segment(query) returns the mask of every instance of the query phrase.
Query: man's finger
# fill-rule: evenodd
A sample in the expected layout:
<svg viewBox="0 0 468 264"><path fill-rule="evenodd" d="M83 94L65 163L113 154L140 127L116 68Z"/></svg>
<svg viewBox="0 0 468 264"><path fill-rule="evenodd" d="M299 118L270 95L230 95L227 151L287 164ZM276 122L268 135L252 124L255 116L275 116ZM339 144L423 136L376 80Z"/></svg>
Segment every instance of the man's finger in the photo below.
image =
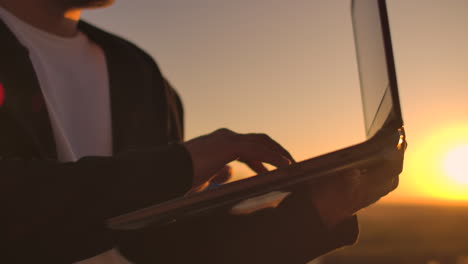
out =
<svg viewBox="0 0 468 264"><path fill-rule="evenodd" d="M248 134L246 135L245 135L249 140L262 144L269 147L271 150L279 153L287 158L292 162L295 162L295 160L289 152L282 146L277 142L274 140L269 136L265 134Z"/></svg>
<svg viewBox="0 0 468 264"><path fill-rule="evenodd" d="M231 180L233 173L233 171L231 167L229 166L224 166L221 170L216 173L211 181L212 183L219 184L223 184Z"/></svg>
<svg viewBox="0 0 468 264"><path fill-rule="evenodd" d="M249 141L245 141L238 144L239 151L238 152L239 157L237 158L240 160L263 162L268 163L276 167L288 167L292 162L290 159L280 153L273 151L267 146L260 142Z"/></svg>
<svg viewBox="0 0 468 264"><path fill-rule="evenodd" d="M255 173L259 174L264 173L269 171L263 164L262 162L256 161L251 161L239 160L249 166Z"/></svg>

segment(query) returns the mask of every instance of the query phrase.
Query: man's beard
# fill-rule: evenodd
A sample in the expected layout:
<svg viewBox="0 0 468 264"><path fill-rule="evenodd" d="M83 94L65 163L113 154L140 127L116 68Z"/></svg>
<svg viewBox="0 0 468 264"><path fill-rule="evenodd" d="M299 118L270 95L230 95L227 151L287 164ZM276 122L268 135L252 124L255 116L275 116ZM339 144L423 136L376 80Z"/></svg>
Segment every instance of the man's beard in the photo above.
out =
<svg viewBox="0 0 468 264"><path fill-rule="evenodd" d="M115 2L113 1L115 0L59 0L65 3L69 8L95 8L108 6Z"/></svg>

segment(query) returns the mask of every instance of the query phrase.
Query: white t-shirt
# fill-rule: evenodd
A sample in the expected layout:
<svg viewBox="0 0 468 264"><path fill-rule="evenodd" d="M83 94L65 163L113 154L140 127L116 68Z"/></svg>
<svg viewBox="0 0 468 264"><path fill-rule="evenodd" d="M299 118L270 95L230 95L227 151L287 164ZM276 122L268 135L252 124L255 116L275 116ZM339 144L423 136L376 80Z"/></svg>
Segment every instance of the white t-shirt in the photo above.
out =
<svg viewBox="0 0 468 264"><path fill-rule="evenodd" d="M64 162L76 161L85 156L112 156L112 129L108 74L104 51L98 45L94 43L84 34L80 32L75 36L70 38L63 38L38 29L26 23L4 9L0 7L0 17L13 32L21 43L27 48L42 91L51 120L59 161ZM129 264L115 249L93 258L78 263L80 264Z"/></svg>
<svg viewBox="0 0 468 264"><path fill-rule="evenodd" d="M4 10L0 9L0 15L19 40L30 51L30 57L39 81L49 113L57 147L58 160L64 162L75 161L84 156L112 156L112 143L110 101L107 66L104 53L100 47L91 41L81 32L71 38L63 38L38 29L26 23Z"/></svg>

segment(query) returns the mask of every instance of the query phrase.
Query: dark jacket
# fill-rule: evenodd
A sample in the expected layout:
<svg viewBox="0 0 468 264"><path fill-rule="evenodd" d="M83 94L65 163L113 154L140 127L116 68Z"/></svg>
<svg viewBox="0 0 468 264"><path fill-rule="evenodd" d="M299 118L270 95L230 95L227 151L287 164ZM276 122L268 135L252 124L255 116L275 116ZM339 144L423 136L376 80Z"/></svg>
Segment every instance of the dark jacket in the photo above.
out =
<svg viewBox="0 0 468 264"><path fill-rule="evenodd" d="M216 260L212 263L240 263L248 260L254 263L301 263L335 248L355 241L357 234L356 218L350 219L334 230L324 228L312 205L306 204L300 195L292 195L279 209L266 210L247 216L238 217L216 214L161 228L148 228L137 232L114 233L105 228L105 219L183 195L192 185L192 166L189 154L180 143L183 137L183 114L179 98L163 77L152 58L132 44L83 22L79 24L80 29L104 50L109 70L114 155L110 157L85 157L76 162L58 163L56 148L47 111L38 81L27 51L0 20L0 84L4 98L0 108L0 206L2 213L0 220L0 241L2 245L2 259L8 263L70 263L91 257L118 245L124 255L138 263L180 263L190 260L194 263L210 263L207 259ZM204 243L217 253L201 252L204 247Z"/></svg>

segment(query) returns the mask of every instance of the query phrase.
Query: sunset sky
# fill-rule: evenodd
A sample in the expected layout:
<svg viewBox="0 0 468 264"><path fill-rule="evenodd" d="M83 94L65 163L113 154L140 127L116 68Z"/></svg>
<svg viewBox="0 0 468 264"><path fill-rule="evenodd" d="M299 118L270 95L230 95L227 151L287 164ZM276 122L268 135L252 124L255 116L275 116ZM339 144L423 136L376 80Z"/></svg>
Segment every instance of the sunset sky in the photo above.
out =
<svg viewBox="0 0 468 264"><path fill-rule="evenodd" d="M266 132L291 151L297 160L303 160L361 142L365 139L355 51L350 14L350 0L224 0L150 0L128 1L117 0L115 5L108 9L84 12L84 19L103 27L136 43L155 58L165 75L182 96L186 111L187 139L208 133L220 127L226 127L239 132ZM400 188L384 200L396 202L433 202L439 200L455 200L468 201L468 107L468 0L390 0L389 8L403 112L409 143ZM239 174L246 174L244 167L236 167Z"/></svg>

